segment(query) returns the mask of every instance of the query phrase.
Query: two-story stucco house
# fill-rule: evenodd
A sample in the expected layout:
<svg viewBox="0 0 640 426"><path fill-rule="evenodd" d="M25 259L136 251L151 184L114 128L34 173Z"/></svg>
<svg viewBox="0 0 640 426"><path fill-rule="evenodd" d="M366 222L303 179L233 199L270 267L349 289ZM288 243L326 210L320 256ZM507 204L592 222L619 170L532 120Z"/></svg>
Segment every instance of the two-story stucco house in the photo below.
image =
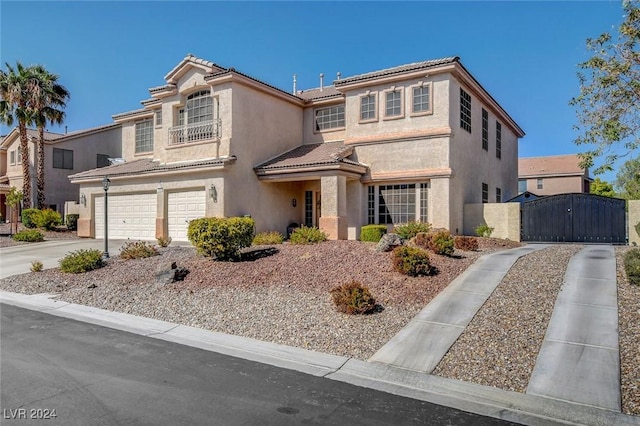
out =
<svg viewBox="0 0 640 426"><path fill-rule="evenodd" d="M65 215L64 206L66 201L78 200L78 186L69 181L67 175L109 165L108 158L117 158L121 156L122 140L122 133L119 123L107 125L63 134L44 131L45 147L45 205ZM7 216L5 197L11 186L22 192L24 186L22 170L22 158L19 130L15 128L3 138L0 144L0 211L5 219ZM36 161L37 142L39 137L37 130L27 129L31 175L31 183L32 206L36 206L36 182L37 178Z"/></svg>
<svg viewBox="0 0 640 426"><path fill-rule="evenodd" d="M420 62L336 80L333 85L289 93L233 69L188 55L165 76L166 84L149 89L152 98L142 101L143 108L113 116L115 122L121 125L124 163L70 176L71 182L79 184L87 203L80 208L79 236L102 237L104 232L104 176L109 178L109 237L152 239L161 235L184 241L189 219L206 216L249 216L255 218L257 231L275 230L284 233L292 223L321 227L332 239L358 239L360 226L371 223L393 225L419 219L458 233L463 230L463 208L466 203L495 202L517 195L518 138L525 134L519 126L470 74L456 57Z"/></svg>
<svg viewBox="0 0 640 426"><path fill-rule="evenodd" d="M519 175L518 190L521 193L527 191L534 193L541 196L568 193L590 193L590 185L593 180L590 176L588 168L581 168L579 164L581 160L577 154L563 155L522 158L519 159L518 171Z"/></svg>

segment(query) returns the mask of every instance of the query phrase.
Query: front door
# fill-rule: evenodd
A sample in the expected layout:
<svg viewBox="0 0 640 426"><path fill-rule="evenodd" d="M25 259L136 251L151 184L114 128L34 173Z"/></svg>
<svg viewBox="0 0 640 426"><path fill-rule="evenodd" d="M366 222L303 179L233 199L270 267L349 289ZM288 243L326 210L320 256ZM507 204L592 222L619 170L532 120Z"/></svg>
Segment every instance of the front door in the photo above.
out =
<svg viewBox="0 0 640 426"><path fill-rule="evenodd" d="M321 215L320 191L305 191L305 210L304 225L307 227L319 227L319 219Z"/></svg>

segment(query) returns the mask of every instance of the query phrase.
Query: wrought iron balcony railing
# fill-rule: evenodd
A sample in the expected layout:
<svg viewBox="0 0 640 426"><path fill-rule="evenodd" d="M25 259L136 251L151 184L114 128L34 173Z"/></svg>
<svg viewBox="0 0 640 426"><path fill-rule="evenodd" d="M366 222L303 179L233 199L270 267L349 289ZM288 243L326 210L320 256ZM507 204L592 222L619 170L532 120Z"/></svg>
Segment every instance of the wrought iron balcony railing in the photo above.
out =
<svg viewBox="0 0 640 426"><path fill-rule="evenodd" d="M208 140L220 138L221 123L221 119L206 121L177 126L169 128L169 146L172 146Z"/></svg>

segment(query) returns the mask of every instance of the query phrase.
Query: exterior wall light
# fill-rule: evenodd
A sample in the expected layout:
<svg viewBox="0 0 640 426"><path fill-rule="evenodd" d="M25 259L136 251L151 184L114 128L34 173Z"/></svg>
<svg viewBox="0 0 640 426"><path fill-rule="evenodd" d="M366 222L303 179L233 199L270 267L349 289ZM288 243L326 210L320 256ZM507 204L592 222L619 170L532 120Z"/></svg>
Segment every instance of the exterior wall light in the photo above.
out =
<svg viewBox="0 0 640 426"><path fill-rule="evenodd" d="M82 192L80 199L80 202L85 208L87 203L86 195L83 193Z"/></svg>
<svg viewBox="0 0 640 426"><path fill-rule="evenodd" d="M160 182L157 188L157 192L158 194L162 194L163 193L163 189L161 181Z"/></svg>
<svg viewBox="0 0 640 426"><path fill-rule="evenodd" d="M104 237L105 243L104 258L107 259L109 258L108 245L108 192L110 184L109 177L105 176L102 182L105 193L104 208Z"/></svg>
<svg viewBox="0 0 640 426"><path fill-rule="evenodd" d="M296 207L297 205L297 200L296 198L292 198L291 203L292 207Z"/></svg>
<svg viewBox="0 0 640 426"><path fill-rule="evenodd" d="M217 195L217 190L214 184L211 184L211 186L209 189L209 195L211 199L212 199L214 203L217 203L218 193Z"/></svg>

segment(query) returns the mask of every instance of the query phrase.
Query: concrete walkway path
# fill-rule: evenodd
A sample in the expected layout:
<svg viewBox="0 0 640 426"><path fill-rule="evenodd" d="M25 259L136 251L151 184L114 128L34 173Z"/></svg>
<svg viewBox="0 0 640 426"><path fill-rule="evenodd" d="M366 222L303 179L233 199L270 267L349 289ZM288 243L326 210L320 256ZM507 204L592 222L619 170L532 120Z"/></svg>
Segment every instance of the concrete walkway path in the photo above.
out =
<svg viewBox="0 0 640 426"><path fill-rule="evenodd" d="M621 410L620 379L620 367L618 341L618 317L615 252L613 246L588 246L572 257L568 265L563 287L556 301L551 319L527 389L527 394L543 396L617 411Z"/></svg>
<svg viewBox="0 0 640 426"><path fill-rule="evenodd" d="M370 358L370 362L381 363L424 373L431 373L440 361L455 342L518 258L535 251L548 247L548 245L530 245L483 256L457 278L444 290L430 302L427 306L384 346Z"/></svg>

